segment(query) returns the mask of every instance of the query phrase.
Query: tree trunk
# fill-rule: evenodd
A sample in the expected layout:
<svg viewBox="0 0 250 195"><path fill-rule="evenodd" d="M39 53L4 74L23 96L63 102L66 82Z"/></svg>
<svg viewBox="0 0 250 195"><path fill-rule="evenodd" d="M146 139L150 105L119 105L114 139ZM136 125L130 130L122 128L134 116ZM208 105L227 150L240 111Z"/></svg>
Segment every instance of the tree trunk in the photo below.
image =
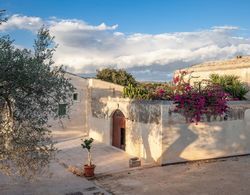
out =
<svg viewBox="0 0 250 195"><path fill-rule="evenodd" d="M91 166L92 164L92 159L90 151L88 151L88 165Z"/></svg>

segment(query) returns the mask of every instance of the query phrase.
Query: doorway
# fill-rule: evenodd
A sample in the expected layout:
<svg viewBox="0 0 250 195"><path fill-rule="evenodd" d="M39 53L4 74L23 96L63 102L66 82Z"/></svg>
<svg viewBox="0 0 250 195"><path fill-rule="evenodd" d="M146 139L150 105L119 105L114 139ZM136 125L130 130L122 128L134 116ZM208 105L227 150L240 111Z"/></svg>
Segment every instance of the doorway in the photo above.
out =
<svg viewBox="0 0 250 195"><path fill-rule="evenodd" d="M113 120L112 137L112 145L120 149L125 150L126 142L126 138L125 140L126 134L125 123L125 117L123 113L119 110L116 110L113 115Z"/></svg>

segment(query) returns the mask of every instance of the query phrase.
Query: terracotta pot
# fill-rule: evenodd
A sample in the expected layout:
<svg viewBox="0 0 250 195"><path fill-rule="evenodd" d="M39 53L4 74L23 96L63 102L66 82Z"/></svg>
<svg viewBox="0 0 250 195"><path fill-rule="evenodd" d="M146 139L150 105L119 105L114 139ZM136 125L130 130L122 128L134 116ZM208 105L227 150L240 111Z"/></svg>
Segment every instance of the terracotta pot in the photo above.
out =
<svg viewBox="0 0 250 195"><path fill-rule="evenodd" d="M84 176L89 177L93 177L94 175L94 170L96 166L94 165L88 166L90 165L85 164L84 167Z"/></svg>

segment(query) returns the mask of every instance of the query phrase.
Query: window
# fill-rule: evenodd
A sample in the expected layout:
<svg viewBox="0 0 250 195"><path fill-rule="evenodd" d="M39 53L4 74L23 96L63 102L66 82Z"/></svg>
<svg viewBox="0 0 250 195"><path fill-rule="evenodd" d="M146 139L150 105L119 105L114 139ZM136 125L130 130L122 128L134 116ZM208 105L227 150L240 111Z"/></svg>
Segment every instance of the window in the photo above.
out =
<svg viewBox="0 0 250 195"><path fill-rule="evenodd" d="M59 104L58 114L59 116L63 116L67 114L66 113L67 104Z"/></svg>
<svg viewBox="0 0 250 195"><path fill-rule="evenodd" d="M78 93L74 93L73 96L73 100L76 101L78 100Z"/></svg>

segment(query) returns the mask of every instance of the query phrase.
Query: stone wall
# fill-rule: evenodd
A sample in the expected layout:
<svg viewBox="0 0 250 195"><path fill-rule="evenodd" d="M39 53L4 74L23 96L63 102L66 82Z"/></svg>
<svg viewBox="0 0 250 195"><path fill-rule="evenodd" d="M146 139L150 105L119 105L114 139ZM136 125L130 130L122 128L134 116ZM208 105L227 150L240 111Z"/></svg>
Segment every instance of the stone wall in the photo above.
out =
<svg viewBox="0 0 250 195"><path fill-rule="evenodd" d="M112 117L114 112L118 109L122 111L126 119L126 152L131 155L144 158L151 162L157 160L161 154L162 133L161 130L161 105L156 101L152 102L144 101L132 101L128 99L114 98L109 98L109 99L105 108L104 107L105 113L102 118L93 118L92 125L89 136L97 140L110 145L112 144Z"/></svg>
<svg viewBox="0 0 250 195"><path fill-rule="evenodd" d="M181 114L173 112L174 108L173 102L165 101L133 101L128 99L110 98L107 103L104 109L103 118L95 118L93 122L94 127L90 132L90 136L109 145L112 143L112 116L115 110L120 109L126 117L126 152L132 155L143 158L149 162L156 162L160 164L164 164L180 162L192 160L197 160L228 156L242 154L250 153L250 102L246 101L242 102L229 102L230 110L227 117L221 117L213 118L209 123L205 116L203 121L197 124L187 124L185 118Z"/></svg>
<svg viewBox="0 0 250 195"><path fill-rule="evenodd" d="M227 118L218 118L209 122L206 121L197 123L198 125L192 123L190 124L185 123L184 117L177 113L169 114L170 107L164 107L163 110L164 115L162 123L163 132L161 164L165 164L179 162L194 160L198 160L244 154L250 154L250 131L249 120L250 102L229 102L230 110L230 116Z"/></svg>

